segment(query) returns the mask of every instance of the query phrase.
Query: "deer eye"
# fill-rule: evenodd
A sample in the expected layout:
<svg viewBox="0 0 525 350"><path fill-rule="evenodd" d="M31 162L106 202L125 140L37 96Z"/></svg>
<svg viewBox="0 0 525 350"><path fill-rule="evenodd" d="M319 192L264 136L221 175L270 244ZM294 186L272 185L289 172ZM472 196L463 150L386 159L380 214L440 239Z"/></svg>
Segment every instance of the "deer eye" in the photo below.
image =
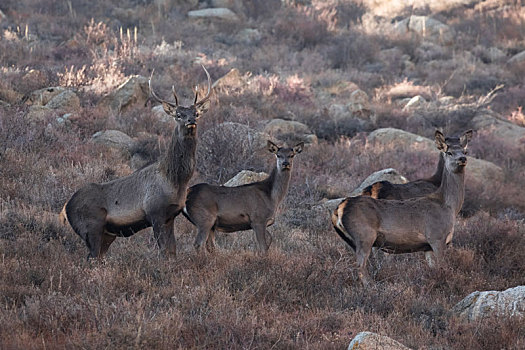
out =
<svg viewBox="0 0 525 350"><path fill-rule="evenodd" d="M452 156L452 152L447 151L446 154L450 156Z"/></svg>

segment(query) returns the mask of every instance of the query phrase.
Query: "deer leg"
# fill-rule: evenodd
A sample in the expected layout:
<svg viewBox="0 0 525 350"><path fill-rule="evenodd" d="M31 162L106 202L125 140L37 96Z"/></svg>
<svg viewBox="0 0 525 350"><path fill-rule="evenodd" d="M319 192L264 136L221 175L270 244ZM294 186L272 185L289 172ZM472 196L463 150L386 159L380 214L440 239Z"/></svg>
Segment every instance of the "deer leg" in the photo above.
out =
<svg viewBox="0 0 525 350"><path fill-rule="evenodd" d="M207 240L206 241L206 248L209 253L214 253L215 249L215 230L211 229L210 229Z"/></svg>
<svg viewBox="0 0 525 350"><path fill-rule="evenodd" d="M360 280L365 287L369 285L371 281L367 269L366 264L371 253L373 244L374 244L376 237L376 232L372 230L368 230L368 232L360 232L365 239L358 240L356 243L356 252L358 267L358 275ZM352 237L357 237L357 235L352 235Z"/></svg>
<svg viewBox="0 0 525 350"><path fill-rule="evenodd" d="M262 224L256 224L258 225L253 225L253 229L255 232L258 246L260 254L261 253L267 253L267 252L269 248L269 244L267 244L266 237L266 225Z"/></svg>
<svg viewBox="0 0 525 350"><path fill-rule="evenodd" d="M115 235L111 235L105 232L104 232L102 236L101 246L100 253L100 258L102 258L106 253L110 246L116 238L116 236Z"/></svg>
<svg viewBox="0 0 525 350"><path fill-rule="evenodd" d="M197 236L194 243L194 246L197 251L201 251L202 246L206 240L208 246L208 241L211 237L212 240L214 240L214 234L212 229L214 225L215 221L215 217L211 218L204 220L196 224L198 231Z"/></svg>
<svg viewBox="0 0 525 350"><path fill-rule="evenodd" d="M439 241L429 242L430 245L433 251L429 251L425 252L425 257L430 267L433 267L440 264L443 259L443 257L444 251L446 247L446 243L443 239Z"/></svg>
<svg viewBox="0 0 525 350"><path fill-rule="evenodd" d="M153 226L154 235L158 246L162 252L166 255L176 255L176 240L174 235L173 226L174 219L173 218L162 224L154 223Z"/></svg>

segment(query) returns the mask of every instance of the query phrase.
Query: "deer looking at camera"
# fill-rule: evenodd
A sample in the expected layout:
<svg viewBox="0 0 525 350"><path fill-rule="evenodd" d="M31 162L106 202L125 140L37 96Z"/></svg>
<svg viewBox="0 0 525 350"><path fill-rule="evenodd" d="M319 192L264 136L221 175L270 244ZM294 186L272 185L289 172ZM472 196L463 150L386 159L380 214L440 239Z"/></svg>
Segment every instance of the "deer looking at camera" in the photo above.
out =
<svg viewBox="0 0 525 350"><path fill-rule="evenodd" d="M205 240L208 251L213 252L215 245L215 230L225 232L233 232L254 229L260 252L267 252L271 243L271 238L267 232L266 228L274 223L276 210L286 195L290 180L294 156L302 151L305 143L302 142L291 148L278 146L269 140L267 144L268 151L276 155L276 165L268 178L262 181L234 187L216 186L204 183L195 185L190 188L183 213L199 229L194 245L199 252ZM269 236L269 242L265 237Z"/></svg>
<svg viewBox="0 0 525 350"><path fill-rule="evenodd" d="M467 145L472 136L472 131L468 130L460 138L452 137L446 139L440 131L435 131L435 141L438 149L443 153L444 165L442 180L440 186L436 191L423 197L414 198L403 200L388 200L376 199L366 196L350 197L341 202L332 215L332 221L334 228L339 235L356 253L360 279L365 285L369 283L369 279L366 269L366 263L373 247L395 254L421 251L425 252L429 265L433 265L432 252L440 260L447 244L452 240L454 229L455 218L463 203L464 197L464 185L465 169L467 161L466 152Z"/></svg>
<svg viewBox="0 0 525 350"><path fill-rule="evenodd" d="M361 195L368 196L378 199L394 199L398 200L424 196L436 191L439 187L441 183L444 165L444 158L443 153L440 152L437 168L435 172L430 178L420 179L403 184L394 184L388 181L379 181L367 187L362 191Z"/></svg>
<svg viewBox="0 0 525 350"><path fill-rule="evenodd" d="M178 104L178 99L173 87L174 103L159 98L152 89L150 76L149 86L152 97L163 105L164 111L175 119L176 123L168 149L160 160L129 175L106 183L91 183L78 190L65 205L60 215L62 222L68 221L73 229L85 242L89 250L88 258L102 257L116 237L128 237L145 228L152 226L157 245L165 254L176 254L176 245L173 229L173 222L184 206L189 182L194 172L197 135L197 121L201 115L207 111L211 88L211 81L209 73L203 66L208 82L208 89L205 97L198 101L198 91L196 87L194 103L187 108Z"/></svg>

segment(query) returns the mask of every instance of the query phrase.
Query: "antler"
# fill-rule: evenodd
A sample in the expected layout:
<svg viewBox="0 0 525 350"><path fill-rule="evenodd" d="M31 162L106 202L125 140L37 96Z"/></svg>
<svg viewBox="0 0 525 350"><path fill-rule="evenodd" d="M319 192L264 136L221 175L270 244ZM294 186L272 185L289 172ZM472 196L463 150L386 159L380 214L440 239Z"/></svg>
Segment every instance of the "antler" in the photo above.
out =
<svg viewBox="0 0 525 350"><path fill-rule="evenodd" d="M207 76L208 84L208 90L206 96L199 101L197 101L198 97L198 90L196 85L195 93L195 97L194 104L195 106L204 104L210 97L211 91L211 79L209 73L203 65L201 65L205 72Z"/></svg>
<svg viewBox="0 0 525 350"><path fill-rule="evenodd" d="M161 103L165 103L173 107L177 107L178 105L178 100L175 93L174 87L172 87L173 91L173 94L175 99L175 103L169 102L165 100L164 100L157 96L152 87L151 84L152 76L153 78L154 68L149 79L148 83L151 94L156 101Z"/></svg>

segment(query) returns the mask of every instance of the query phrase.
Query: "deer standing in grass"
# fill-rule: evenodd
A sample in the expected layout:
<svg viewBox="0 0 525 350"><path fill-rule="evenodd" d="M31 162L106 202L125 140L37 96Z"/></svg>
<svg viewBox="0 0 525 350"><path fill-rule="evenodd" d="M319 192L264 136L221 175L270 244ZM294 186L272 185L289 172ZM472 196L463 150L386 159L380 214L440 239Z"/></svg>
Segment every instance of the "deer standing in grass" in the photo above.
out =
<svg viewBox="0 0 525 350"><path fill-rule="evenodd" d="M454 137L446 138L437 130L435 134L435 141L438 149L443 153L444 165L442 180L439 188L434 192L423 197L414 198L403 200L385 200L364 196L346 198L336 209L332 215L332 223L337 233L356 252L360 280L366 285L370 282L366 269L366 263L373 246L390 253L406 253L424 251L429 265L433 265L433 253L440 261L446 245L452 240L454 229L455 219L462 206L464 198L464 179L467 160L466 155L466 147L473 134L470 129L459 138Z"/></svg>
<svg viewBox="0 0 525 350"><path fill-rule="evenodd" d="M207 250L213 252L215 245L215 231L232 232L254 229L259 250L264 253L268 250L271 243L271 238L267 232L266 228L274 223L276 210L286 195L290 180L294 156L302 151L304 143L302 142L291 148L278 146L269 140L267 144L268 150L276 156L276 165L268 178L262 181L234 187L216 186L204 183L195 185L190 188L183 213L197 228L198 232L194 245L197 251L201 251L202 244L206 241ZM269 236L269 242L265 237Z"/></svg>
<svg viewBox="0 0 525 350"><path fill-rule="evenodd" d="M178 104L178 99L173 87L174 103L163 100L156 95L151 86L151 76L149 82L149 88L154 99L162 104L165 112L174 118L177 124L166 152L160 160L127 176L103 184L91 183L78 190L65 205L60 215L62 222L69 222L73 229L85 242L89 250L88 258L102 257L116 237L128 237L147 227L153 227L154 236L158 246L165 254L176 254L176 243L173 230L173 222L184 206L189 182L194 172L197 135L197 121L201 115L207 111L211 88L210 76L203 65L208 81L207 95L199 101L196 87L194 103L187 108Z"/></svg>
<svg viewBox="0 0 525 350"><path fill-rule="evenodd" d="M444 158L443 153L440 152L437 168L435 172L430 178L420 179L403 184L394 184L388 181L379 181L367 187L362 191L361 195L366 196L370 196L376 199L394 199L398 200L424 196L436 191L439 187L441 183L444 165Z"/></svg>

